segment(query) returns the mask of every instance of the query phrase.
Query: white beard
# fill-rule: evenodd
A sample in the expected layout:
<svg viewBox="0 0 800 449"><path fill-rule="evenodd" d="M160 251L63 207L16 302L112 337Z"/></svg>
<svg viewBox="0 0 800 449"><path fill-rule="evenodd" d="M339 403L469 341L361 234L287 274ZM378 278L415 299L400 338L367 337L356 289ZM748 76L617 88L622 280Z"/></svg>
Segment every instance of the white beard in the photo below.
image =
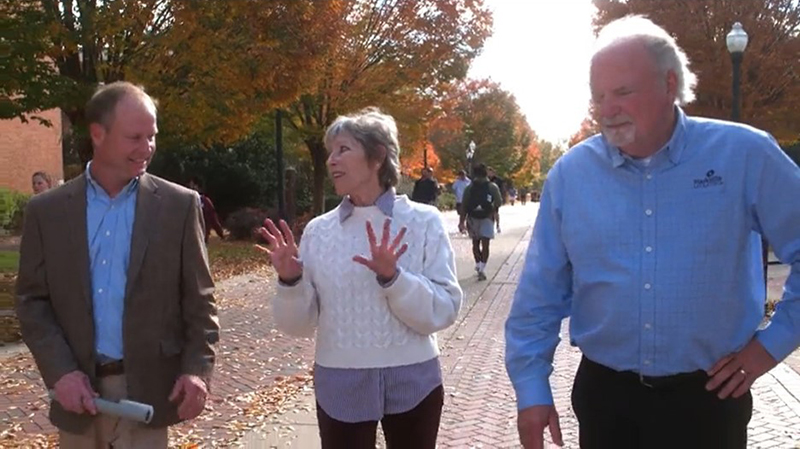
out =
<svg viewBox="0 0 800 449"><path fill-rule="evenodd" d="M602 128L602 133L608 142L612 145L620 148L632 144L635 138L635 126L632 124L627 124L620 127L612 128L604 126Z"/></svg>

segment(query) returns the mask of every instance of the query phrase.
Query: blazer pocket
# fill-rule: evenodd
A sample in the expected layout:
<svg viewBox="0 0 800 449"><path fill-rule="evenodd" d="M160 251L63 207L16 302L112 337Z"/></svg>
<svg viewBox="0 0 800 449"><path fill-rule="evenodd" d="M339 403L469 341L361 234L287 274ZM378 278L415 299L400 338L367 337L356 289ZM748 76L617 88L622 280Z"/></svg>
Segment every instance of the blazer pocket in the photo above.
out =
<svg viewBox="0 0 800 449"><path fill-rule="evenodd" d="M182 350L182 346L179 341L171 339L160 340L160 349L163 356L170 357L175 356L181 354Z"/></svg>

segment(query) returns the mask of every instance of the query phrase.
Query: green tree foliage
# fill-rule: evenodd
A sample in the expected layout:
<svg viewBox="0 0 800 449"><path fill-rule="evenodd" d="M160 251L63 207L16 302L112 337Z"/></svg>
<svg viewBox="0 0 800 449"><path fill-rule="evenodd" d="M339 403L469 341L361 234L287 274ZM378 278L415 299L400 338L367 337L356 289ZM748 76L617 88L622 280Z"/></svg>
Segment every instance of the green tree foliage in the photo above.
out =
<svg viewBox="0 0 800 449"><path fill-rule="evenodd" d="M338 2L259 0L0 0L1 48L12 56L0 64L2 82L0 118L27 117L49 108L58 107L64 111L78 138L85 135L84 104L98 84L122 80L142 83L160 102L162 141L188 141L205 145L231 143L246 135L264 111L289 102L317 75L316 65L326 50L329 19L338 12ZM78 149L82 163L90 157L90 150L84 138Z"/></svg>

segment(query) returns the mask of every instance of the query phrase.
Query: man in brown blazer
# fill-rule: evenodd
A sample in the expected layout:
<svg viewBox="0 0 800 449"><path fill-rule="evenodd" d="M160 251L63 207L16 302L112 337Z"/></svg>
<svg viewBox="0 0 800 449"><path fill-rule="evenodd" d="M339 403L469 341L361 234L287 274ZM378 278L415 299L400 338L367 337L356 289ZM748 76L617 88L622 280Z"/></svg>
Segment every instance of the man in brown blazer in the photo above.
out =
<svg viewBox="0 0 800 449"><path fill-rule="evenodd" d="M215 360L214 346L220 335L202 225L202 216L196 192L145 173L155 151L156 103L141 88L122 81L100 87L86 106L94 155L84 174L58 188L33 197L26 208L17 287L17 312L24 340L32 352L47 388L55 392L49 418L60 430L61 448L167 448L167 426L198 416L204 407ZM145 425L98 414L92 399L98 396L113 400L125 398L154 406L152 423Z"/></svg>

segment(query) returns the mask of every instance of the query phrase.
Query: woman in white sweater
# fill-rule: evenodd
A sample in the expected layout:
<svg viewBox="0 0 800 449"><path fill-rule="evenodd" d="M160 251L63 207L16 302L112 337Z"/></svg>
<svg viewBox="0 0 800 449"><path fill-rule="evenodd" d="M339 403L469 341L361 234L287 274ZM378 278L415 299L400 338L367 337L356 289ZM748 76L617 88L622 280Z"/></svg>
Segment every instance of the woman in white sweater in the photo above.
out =
<svg viewBox="0 0 800 449"><path fill-rule="evenodd" d="M280 221L280 229L269 220L259 231L268 243L267 251L281 281L272 304L277 327L293 335L310 336L316 331L316 346L314 380L322 448L375 448L377 424L380 420L389 448L435 448L444 395L435 333L455 323L464 296L456 278L454 253L440 213L435 207L413 202L393 190L399 179L399 148L396 122L390 117L371 107L351 116L340 116L326 131L325 144L329 154L327 165L338 195L345 197L337 208L311 221L305 229L298 249L286 222Z"/></svg>

